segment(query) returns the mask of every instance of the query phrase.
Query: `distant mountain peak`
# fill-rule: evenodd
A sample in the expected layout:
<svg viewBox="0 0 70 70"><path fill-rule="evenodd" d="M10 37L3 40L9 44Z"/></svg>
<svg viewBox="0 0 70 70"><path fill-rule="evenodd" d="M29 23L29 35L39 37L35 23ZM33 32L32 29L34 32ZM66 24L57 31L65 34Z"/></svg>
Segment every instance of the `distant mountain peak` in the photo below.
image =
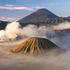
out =
<svg viewBox="0 0 70 70"><path fill-rule="evenodd" d="M29 23L41 23L46 22L48 18L57 18L59 17L48 10L48 9L43 8L41 9L40 9L25 17L19 20L19 22L23 25Z"/></svg>
<svg viewBox="0 0 70 70"><path fill-rule="evenodd" d="M47 9L45 8L41 8L43 9L40 9L33 13L34 14L40 15L41 16L45 16L49 18L57 18L59 16L57 16L51 12Z"/></svg>
<svg viewBox="0 0 70 70"><path fill-rule="evenodd" d="M42 12L43 13L48 11L49 13L49 10L45 8L41 8L43 9L39 9L35 12Z"/></svg>
<svg viewBox="0 0 70 70"><path fill-rule="evenodd" d="M44 13L47 12L45 13L49 12L51 13L48 9L44 8L43 8L39 9L35 12L40 12Z"/></svg>

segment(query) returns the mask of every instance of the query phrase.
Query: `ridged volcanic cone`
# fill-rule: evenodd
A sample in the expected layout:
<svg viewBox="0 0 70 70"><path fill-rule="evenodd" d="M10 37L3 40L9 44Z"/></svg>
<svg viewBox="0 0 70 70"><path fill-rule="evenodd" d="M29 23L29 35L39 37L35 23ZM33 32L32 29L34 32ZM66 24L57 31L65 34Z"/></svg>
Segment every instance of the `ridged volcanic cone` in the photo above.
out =
<svg viewBox="0 0 70 70"><path fill-rule="evenodd" d="M21 43L22 44L18 44L14 49L13 47L10 51L14 53L23 52L25 54L40 54L38 53L42 54L44 52L55 49L61 49L58 47L53 43L47 39L43 38L33 37L31 37L29 38Z"/></svg>

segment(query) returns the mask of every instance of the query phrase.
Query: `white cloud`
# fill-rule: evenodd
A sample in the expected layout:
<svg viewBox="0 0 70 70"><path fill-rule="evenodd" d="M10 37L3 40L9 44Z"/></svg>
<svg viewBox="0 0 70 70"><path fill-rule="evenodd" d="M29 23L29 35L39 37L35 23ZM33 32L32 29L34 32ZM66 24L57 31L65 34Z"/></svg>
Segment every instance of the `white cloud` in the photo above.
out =
<svg viewBox="0 0 70 70"><path fill-rule="evenodd" d="M0 6L0 9L4 10L2 9L7 10L26 10L30 11L34 10L34 8L25 6L19 6L7 4L3 6Z"/></svg>
<svg viewBox="0 0 70 70"><path fill-rule="evenodd" d="M38 9L45 8L47 7L40 6L36 6L35 9Z"/></svg>
<svg viewBox="0 0 70 70"><path fill-rule="evenodd" d="M17 5L10 4L6 4L3 6L15 6Z"/></svg>
<svg viewBox="0 0 70 70"><path fill-rule="evenodd" d="M33 11L41 8L45 8L40 6L33 7L23 6L19 6L11 4L6 4L2 6L0 6L0 9L5 10L24 10Z"/></svg>
<svg viewBox="0 0 70 70"><path fill-rule="evenodd" d="M15 21L21 18L15 17L8 17L0 16L0 20L7 21Z"/></svg>

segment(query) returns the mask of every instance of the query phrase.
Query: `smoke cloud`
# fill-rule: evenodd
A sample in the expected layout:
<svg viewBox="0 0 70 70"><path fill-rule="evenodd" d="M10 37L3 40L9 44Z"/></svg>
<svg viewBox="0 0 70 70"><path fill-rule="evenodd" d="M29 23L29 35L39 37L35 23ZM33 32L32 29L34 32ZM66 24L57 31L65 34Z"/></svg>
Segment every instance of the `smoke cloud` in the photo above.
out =
<svg viewBox="0 0 70 70"><path fill-rule="evenodd" d="M22 54L12 55L8 56L10 55L6 54L6 52L3 47L5 46L6 47L6 44L4 44L4 46L0 47L0 57L1 57L2 54L2 58L3 59L0 58L0 69L4 69L2 70L6 69L9 70L13 68L13 70L16 70L20 68L22 69L29 70L29 69L32 70L30 69L34 70L32 69L39 70L39 69L46 70L44 69L53 70L70 70L70 50L64 53L59 55L60 56L54 55L54 52L50 57L49 55L44 57L45 56L41 57L37 58L38 57L25 56ZM70 33L66 31L63 29L70 29L69 27L70 23L66 22L67 23L62 23L51 27L43 26L38 27L34 25L27 25L26 27L20 28L20 24L17 22L13 22L9 24L8 24L5 30L0 30L0 40L2 40L15 39L19 36L23 38L26 36L26 37L30 37L34 36L39 37L44 37L49 39L62 48L69 49L70 47ZM61 30L64 30L64 31L63 33ZM9 43L7 47L8 49L9 45ZM11 45L9 46L12 46L12 42ZM2 52L2 53L1 55L1 50ZM16 68L15 66L16 63Z"/></svg>
<svg viewBox="0 0 70 70"><path fill-rule="evenodd" d="M68 22L63 22L65 23L61 23L57 25L53 26L53 29L58 30L69 29L70 29L70 23Z"/></svg>
<svg viewBox="0 0 70 70"><path fill-rule="evenodd" d="M20 24L17 22L13 22L9 24L8 24L5 30L6 36L8 39L15 39L18 35L20 31Z"/></svg>
<svg viewBox="0 0 70 70"><path fill-rule="evenodd" d="M0 41L14 40L16 40L16 38L20 38L19 37L23 39L23 38L28 37L38 37L47 38L53 42L57 45L63 48L69 48L70 44L69 41L70 43L69 37L70 39L70 33L68 32L67 32L63 29L69 29L70 27L70 23L67 22L52 26L53 27L42 26L38 27L35 25L28 25L22 28L21 27L19 23L20 22L15 22L17 21L10 23L6 26L5 30L0 30ZM64 32L60 31L63 30L66 32Z"/></svg>
<svg viewBox="0 0 70 70"><path fill-rule="evenodd" d="M15 39L19 36L25 37L23 36L34 37L34 36L37 37L43 37L47 38L47 34L48 36L53 35L51 36L55 35L55 31L48 28L49 27L44 26L38 27L35 25L27 25L26 27L20 28L20 24L17 22L14 22L10 23L7 25L5 30L0 30L0 40L4 39L2 40L7 39Z"/></svg>

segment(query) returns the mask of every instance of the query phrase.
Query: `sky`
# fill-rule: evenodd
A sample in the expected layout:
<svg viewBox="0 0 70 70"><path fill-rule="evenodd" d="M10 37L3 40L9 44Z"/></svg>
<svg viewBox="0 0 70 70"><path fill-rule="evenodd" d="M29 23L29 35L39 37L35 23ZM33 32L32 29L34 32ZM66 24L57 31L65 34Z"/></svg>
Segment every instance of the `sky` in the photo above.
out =
<svg viewBox="0 0 70 70"><path fill-rule="evenodd" d="M70 16L70 0L0 0L0 20L10 21L14 21L22 18L28 15L37 10L41 8L45 8L49 10L58 16L63 17L61 16L66 17Z"/></svg>

